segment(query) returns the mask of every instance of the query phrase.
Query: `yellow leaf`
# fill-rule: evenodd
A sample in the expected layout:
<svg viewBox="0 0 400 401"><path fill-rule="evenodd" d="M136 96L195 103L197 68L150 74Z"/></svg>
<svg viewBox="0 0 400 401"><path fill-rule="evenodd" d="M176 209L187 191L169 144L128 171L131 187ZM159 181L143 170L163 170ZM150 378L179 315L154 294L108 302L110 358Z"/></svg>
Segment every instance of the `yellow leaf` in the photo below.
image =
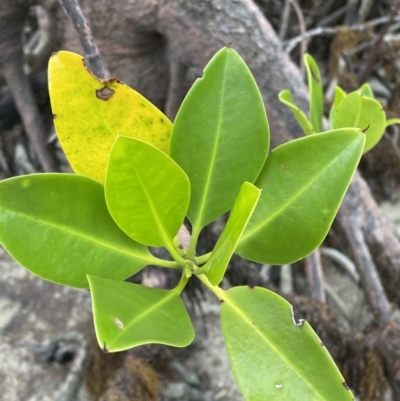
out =
<svg viewBox="0 0 400 401"><path fill-rule="evenodd" d="M56 130L62 147L75 173L88 176L104 184L106 168L110 151L116 139L120 135L136 138L152 145L167 153L169 152L170 133L172 125L168 118L151 103L141 95L125 84L114 78L102 80L94 76L86 67L82 56L69 52L64 51L53 54L49 63L49 89Z"/></svg>

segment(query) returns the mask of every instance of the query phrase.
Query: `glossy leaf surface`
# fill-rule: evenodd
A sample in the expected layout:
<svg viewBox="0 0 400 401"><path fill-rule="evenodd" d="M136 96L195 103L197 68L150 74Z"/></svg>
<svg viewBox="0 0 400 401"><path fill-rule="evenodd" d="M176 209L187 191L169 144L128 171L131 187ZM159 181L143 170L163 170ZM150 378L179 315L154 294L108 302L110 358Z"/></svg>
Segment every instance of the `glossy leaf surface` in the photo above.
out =
<svg viewBox="0 0 400 401"><path fill-rule="evenodd" d="M184 347L190 344L194 338L194 329L178 291L152 288L126 282L106 279L93 276L88 276L91 291L95 326L98 343L103 350L112 352L125 350L142 344L157 343L180 347Z"/></svg>
<svg viewBox="0 0 400 401"><path fill-rule="evenodd" d="M50 58L49 67L49 88L54 119L57 135L65 153L73 169L76 173L85 175L103 183L105 178L106 166L110 150L117 137L121 135L137 138L154 146L167 153L169 148L169 143L171 124L165 115L141 95L125 84L115 79L111 79L103 81L91 74L84 64L81 56L68 52L57 52Z"/></svg>
<svg viewBox="0 0 400 401"><path fill-rule="evenodd" d="M279 264L289 264L306 256L319 246L328 232L360 159L365 138L361 130L353 129L344 129L312 135L289 142L276 148L269 157L255 185L262 190L259 202L239 242L236 252L243 257L260 263Z"/></svg>
<svg viewBox="0 0 400 401"><path fill-rule="evenodd" d="M333 128L338 128L353 127L365 130L366 138L364 153L373 148L378 142L382 136L385 130L386 120L385 112L379 102L371 98L365 96L361 96L358 92L354 92L346 96L335 110L333 121Z"/></svg>
<svg viewBox="0 0 400 401"><path fill-rule="evenodd" d="M135 273L154 260L146 247L133 241L120 230L109 214L105 203L103 186L95 181L82 176L66 174L39 174L13 178L0 182L0 242L18 262L33 273L47 280L60 284L81 288L88 288L87 273L115 279L124 279Z"/></svg>
<svg viewBox="0 0 400 401"><path fill-rule="evenodd" d="M221 281L224 275L230 259L233 253L241 235L246 226L249 219L256 205L260 195L260 190L250 183L245 182L242 187L231 211L226 225L213 250L209 260L205 266L209 269L206 274L210 282L214 285L218 285Z"/></svg>
<svg viewBox="0 0 400 401"><path fill-rule="evenodd" d="M190 186L188 178L180 167L168 156L156 148L144 142L131 138L119 137L112 148L109 161L105 186L107 204L113 218L125 233L138 242L151 246L167 246L172 243L174 238L182 224L188 207L190 195Z"/></svg>
<svg viewBox="0 0 400 401"><path fill-rule="evenodd" d="M310 121L315 133L321 132L322 130L323 109L324 105L323 92L322 81L319 69L317 64L313 58L309 54L305 54L304 59L307 72L308 85L309 89L310 99Z"/></svg>
<svg viewBox="0 0 400 401"><path fill-rule="evenodd" d="M254 182L264 163L269 149L269 129L263 102L255 82L246 64L233 49L224 48L215 55L205 68L203 77L197 80L186 97L179 111L174 124L171 140L171 156L183 169L189 177L192 190L188 216L193 225L198 229L213 221L231 208L243 182Z"/></svg>
<svg viewBox="0 0 400 401"><path fill-rule="evenodd" d="M227 291L221 310L222 328L232 369L242 394L247 401L283 400L344 401L353 401L353 394L346 389L345 382L325 347L307 322L296 323L289 303L276 294L263 288L236 287Z"/></svg>
<svg viewBox="0 0 400 401"><path fill-rule="evenodd" d="M296 118L305 135L311 135L315 133L314 129L311 124L306 115L295 105L289 90L282 90L278 96L280 101L290 108L293 114Z"/></svg>

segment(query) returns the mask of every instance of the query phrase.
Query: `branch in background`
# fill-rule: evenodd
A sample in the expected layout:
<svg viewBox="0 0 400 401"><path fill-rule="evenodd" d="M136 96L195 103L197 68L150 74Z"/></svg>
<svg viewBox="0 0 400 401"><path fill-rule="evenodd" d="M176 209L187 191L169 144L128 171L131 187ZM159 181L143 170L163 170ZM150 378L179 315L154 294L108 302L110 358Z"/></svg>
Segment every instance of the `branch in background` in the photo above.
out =
<svg viewBox="0 0 400 401"><path fill-rule="evenodd" d="M316 36L323 36L321 35L330 36L334 36L338 31L339 27L334 28L328 27L319 27L304 33L283 43L284 49L286 53L291 53L298 44L305 40L311 39ZM390 16L391 15L375 19L362 24L358 24L349 26L350 29L354 31L361 31L368 30L369 28L378 26L386 23L390 20ZM400 16L396 16L393 21L400 21Z"/></svg>
<svg viewBox="0 0 400 401"><path fill-rule="evenodd" d="M287 32L289 18L290 16L290 0L285 0L280 22L279 38L282 42L284 40Z"/></svg>
<svg viewBox="0 0 400 401"><path fill-rule="evenodd" d="M73 25L79 37L79 39L85 55L85 60L90 71L99 78L104 80L110 77L109 71L108 70L103 63L100 52L95 42L91 29L86 20L79 5L77 0L59 0L62 6Z"/></svg>
<svg viewBox="0 0 400 401"><path fill-rule="evenodd" d="M391 308L375 266L375 264L365 241L363 233L352 215L351 211L346 209L345 203L341 209L341 213L338 214L338 221L342 229L345 234L351 248L357 269L361 279L370 306L379 323L386 324L392 321L392 317Z"/></svg>
<svg viewBox="0 0 400 401"><path fill-rule="evenodd" d="M317 249L305 259L305 263L307 280L310 292L312 298L322 303L326 302L324 289L323 274L320 251L321 250Z"/></svg>
<svg viewBox="0 0 400 401"><path fill-rule="evenodd" d="M301 8L297 2L297 0L289 0L294 9L296 13L299 25L299 28L302 36L305 34L306 30L306 26L304 16ZM307 41L308 40L304 39L301 41L300 62L300 68L301 74L303 77L304 73L304 64L303 55L307 53Z"/></svg>
<svg viewBox="0 0 400 401"><path fill-rule="evenodd" d="M400 9L400 1L398 1L394 7L393 7L388 20L382 28L377 37L373 46L372 47L364 69L363 69L358 78L359 85L362 85L366 81L377 58L378 54L378 50L383 39L388 30L395 20L396 15Z"/></svg>
<svg viewBox="0 0 400 401"><path fill-rule="evenodd" d="M45 126L30 84L23 70L23 62L21 53L20 57L5 62L2 66L2 72L5 80L9 88L21 118L24 129L36 153L45 172L59 171L58 166L54 155L49 147L47 142Z"/></svg>
<svg viewBox="0 0 400 401"><path fill-rule="evenodd" d="M355 266L353 262L345 255L337 250L333 248L325 247L320 248L321 255L332 260L346 271L348 275L352 278L355 283L359 283L360 279Z"/></svg>

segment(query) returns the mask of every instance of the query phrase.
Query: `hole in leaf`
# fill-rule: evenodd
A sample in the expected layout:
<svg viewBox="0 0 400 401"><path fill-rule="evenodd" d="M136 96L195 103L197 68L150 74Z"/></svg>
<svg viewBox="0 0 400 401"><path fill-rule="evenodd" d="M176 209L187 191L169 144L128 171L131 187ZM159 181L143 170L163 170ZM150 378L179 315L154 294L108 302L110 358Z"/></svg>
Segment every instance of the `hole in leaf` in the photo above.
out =
<svg viewBox="0 0 400 401"><path fill-rule="evenodd" d="M291 311L291 315L293 323L296 327L302 327L305 321L305 319L299 319L299 320L297 323L294 316L294 312L292 304L290 307Z"/></svg>
<svg viewBox="0 0 400 401"><path fill-rule="evenodd" d="M96 90L96 97L102 100L107 101L114 93L115 92L111 89L107 87L103 87L102 89L98 90Z"/></svg>

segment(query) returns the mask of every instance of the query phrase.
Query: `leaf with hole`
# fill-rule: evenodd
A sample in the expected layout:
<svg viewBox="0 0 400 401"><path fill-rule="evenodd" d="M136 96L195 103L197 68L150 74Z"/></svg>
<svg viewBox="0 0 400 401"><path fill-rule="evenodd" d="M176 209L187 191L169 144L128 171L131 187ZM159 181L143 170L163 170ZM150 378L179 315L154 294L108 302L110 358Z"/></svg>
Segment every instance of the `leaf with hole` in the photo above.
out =
<svg viewBox="0 0 400 401"><path fill-rule="evenodd" d="M57 135L64 151L73 169L76 173L85 175L103 183L105 178L106 166L110 149L118 136L122 135L136 138L149 143L168 154L171 124L167 117L145 98L125 84L114 78L106 80L101 80L94 76L86 67L81 56L73 53L63 51L55 53L50 59L49 66L49 88L52 108Z"/></svg>
<svg viewBox="0 0 400 401"><path fill-rule="evenodd" d="M281 102L290 108L293 114L296 118L305 135L310 135L315 134L314 129L304 112L299 109L295 104L292 98L291 94L289 90L284 90L279 93L278 97Z"/></svg>
<svg viewBox="0 0 400 401"><path fill-rule="evenodd" d="M246 226L249 219L255 207L260 196L260 190L250 183L245 182L242 187L231 211L228 221L212 252L209 260L206 265L207 276L210 282L214 285L218 285L221 281L224 275L229 262L241 235Z"/></svg>
<svg viewBox="0 0 400 401"><path fill-rule="evenodd" d="M165 246L169 249L173 247L173 240L182 224L186 214L190 197L190 183L185 173L170 157L156 148L144 142L131 138L119 137L112 148L108 165L105 187L106 200L111 215L124 232L136 241L149 246Z"/></svg>
<svg viewBox="0 0 400 401"><path fill-rule="evenodd" d="M94 319L97 339L101 348L111 352L122 351L137 346L150 343L164 344L179 347L184 347L190 344L194 338L194 329L178 291L152 288L126 282L100 278L93 276L88 276L92 299Z"/></svg>
<svg viewBox="0 0 400 401"><path fill-rule="evenodd" d="M114 279L125 279L142 269L145 265L153 263L155 259L144 246L133 241L120 230L109 214L104 197L104 187L97 182L86 177L68 174L36 174L8 179L0 182L0 241L5 248L20 264L33 273L45 279L56 283L79 288L88 288L87 273Z"/></svg>
<svg viewBox="0 0 400 401"><path fill-rule="evenodd" d="M171 156L183 169L190 179L192 192L188 216L192 224L197 231L220 216L231 208L244 181L254 182L261 170L267 156L269 145L269 129L262 98L253 77L241 57L232 48L223 48L213 57L204 70L204 76L195 82L185 99L177 115L173 128L171 139Z"/></svg>
<svg viewBox="0 0 400 401"><path fill-rule="evenodd" d="M240 240L235 252L243 257L260 263L279 264L289 264L305 257L320 245L327 234L359 162L366 137L361 130L348 128L316 134L289 142L276 148L269 157L255 185L262 190L260 198L253 214Z"/></svg>
<svg viewBox="0 0 400 401"><path fill-rule="evenodd" d="M250 401L281 400L350 401L354 399L345 382L325 347L307 322L295 322L290 304L277 294L262 288L236 287L226 292L221 309L222 326L230 363L239 387L245 399Z"/></svg>

